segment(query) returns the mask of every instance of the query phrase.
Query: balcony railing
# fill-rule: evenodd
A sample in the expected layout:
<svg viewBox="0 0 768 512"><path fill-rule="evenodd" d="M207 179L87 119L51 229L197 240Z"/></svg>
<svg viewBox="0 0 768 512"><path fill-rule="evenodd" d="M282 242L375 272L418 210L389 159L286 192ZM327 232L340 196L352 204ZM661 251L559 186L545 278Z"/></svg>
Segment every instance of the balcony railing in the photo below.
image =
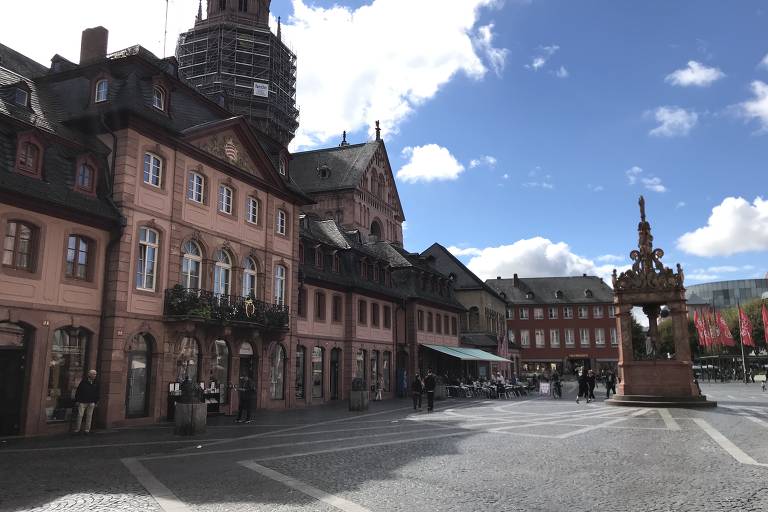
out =
<svg viewBox="0 0 768 512"><path fill-rule="evenodd" d="M269 330L283 330L287 328L289 317L289 309L287 305L269 304L252 298L233 295L216 294L208 290L190 289L178 285L165 291L164 316L172 320L186 320L220 324L249 324L254 327L259 327Z"/></svg>

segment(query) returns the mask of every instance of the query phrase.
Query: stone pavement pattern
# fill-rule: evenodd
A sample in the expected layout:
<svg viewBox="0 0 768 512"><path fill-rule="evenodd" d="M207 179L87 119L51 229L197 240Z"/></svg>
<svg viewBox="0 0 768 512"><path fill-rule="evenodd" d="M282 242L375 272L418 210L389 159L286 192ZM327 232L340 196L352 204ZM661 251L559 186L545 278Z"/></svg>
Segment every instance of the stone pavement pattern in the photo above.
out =
<svg viewBox="0 0 768 512"><path fill-rule="evenodd" d="M235 426L228 417L215 420L205 436L193 439L174 437L168 427L129 429L54 439L9 440L0 444L0 511L242 511L518 511L599 510L626 511L765 511L768 505L768 393L761 393L759 385L711 384L702 389L721 405L715 410L612 408L601 402L576 405L569 394L562 401L536 395L514 400L459 399L440 402L435 413L413 412L406 401L375 402L367 414L348 413L342 405L302 410L260 413L255 423Z"/></svg>

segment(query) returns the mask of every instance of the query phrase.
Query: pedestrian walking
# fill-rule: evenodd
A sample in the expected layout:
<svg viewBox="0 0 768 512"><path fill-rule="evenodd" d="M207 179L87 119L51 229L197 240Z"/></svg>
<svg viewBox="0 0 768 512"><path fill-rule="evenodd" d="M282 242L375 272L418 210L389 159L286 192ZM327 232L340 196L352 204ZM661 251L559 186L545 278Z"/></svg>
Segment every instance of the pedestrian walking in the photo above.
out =
<svg viewBox="0 0 768 512"><path fill-rule="evenodd" d="M379 378L376 383L375 395L374 400L377 401L381 401L382 399L382 395L383 383L381 378Z"/></svg>
<svg viewBox="0 0 768 512"><path fill-rule="evenodd" d="M83 379L78 386L76 392L75 400L77 407L77 414L76 423L73 432L76 433L80 432L83 420L85 419L83 430L85 434L89 434L91 428L93 412L100 397L99 387L96 381L97 371L91 370L87 373L87 378Z"/></svg>
<svg viewBox="0 0 768 512"><path fill-rule="evenodd" d="M552 391L553 397L558 399L562 397L562 386L560 377L559 373L555 370L552 375Z"/></svg>
<svg viewBox="0 0 768 512"><path fill-rule="evenodd" d="M605 377L606 395L606 399L610 399L611 390L615 396L616 392L616 376L613 370L610 370Z"/></svg>
<svg viewBox="0 0 768 512"><path fill-rule="evenodd" d="M586 370L582 369L578 376L578 393L576 401L577 405L580 401L580 398L584 397L589 403L589 393L587 381L587 374Z"/></svg>
<svg viewBox="0 0 768 512"><path fill-rule="evenodd" d="M596 376L593 370L589 369L587 373L587 381L588 389L589 393L587 403L595 400L594 390L596 385Z"/></svg>
<svg viewBox="0 0 768 512"><path fill-rule="evenodd" d="M432 412L434 408L434 397L436 385L436 380L435 376L430 368L424 381L424 386L427 396L427 412Z"/></svg>
<svg viewBox="0 0 768 512"><path fill-rule="evenodd" d="M423 384L419 374L417 373L412 383L411 388L412 393L413 405L414 410L417 410L417 406L418 404L418 409L422 409L422 402Z"/></svg>
<svg viewBox="0 0 768 512"><path fill-rule="evenodd" d="M242 423L240 422L251 423L251 405L253 394L255 390L255 382L248 376L241 378L240 387L238 387L238 396L239 400L238 409L238 413L236 423Z"/></svg>

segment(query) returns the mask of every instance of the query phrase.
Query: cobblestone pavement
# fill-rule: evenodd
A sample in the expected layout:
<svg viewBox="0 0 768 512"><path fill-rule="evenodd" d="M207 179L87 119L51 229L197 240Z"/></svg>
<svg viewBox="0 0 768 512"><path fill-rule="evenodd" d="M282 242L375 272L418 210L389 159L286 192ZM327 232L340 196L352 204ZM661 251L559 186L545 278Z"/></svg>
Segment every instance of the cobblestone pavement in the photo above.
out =
<svg viewBox="0 0 768 512"><path fill-rule="evenodd" d="M174 437L168 426L96 432L89 436L0 441L0 511L244 511L548 511L571 510L654 511L765 511L768 507L768 395L761 392L758 384L704 384L703 392L719 402L714 410L621 408L604 405L598 389L598 402L576 404L571 392L562 401L536 395L512 400L456 399L440 402L435 413L414 412L404 400L372 403L369 413L348 413L343 405L263 413L250 425L234 425L229 418L212 419L207 435L192 439Z"/></svg>

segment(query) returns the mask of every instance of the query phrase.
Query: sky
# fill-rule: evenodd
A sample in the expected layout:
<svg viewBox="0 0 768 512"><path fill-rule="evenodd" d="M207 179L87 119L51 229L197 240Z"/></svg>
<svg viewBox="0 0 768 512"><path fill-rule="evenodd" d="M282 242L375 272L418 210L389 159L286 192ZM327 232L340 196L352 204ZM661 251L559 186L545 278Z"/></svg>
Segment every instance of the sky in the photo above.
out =
<svg viewBox="0 0 768 512"><path fill-rule="evenodd" d="M285 40L298 56L300 126L292 150L337 146L345 129L352 144L372 139L374 120L379 120L405 214L405 247L420 252L436 241L449 248L482 278L596 274L608 279L613 268L624 269L637 242L638 196L643 193L656 247L664 248L666 265L682 264L688 284L765 276L768 271L768 31L768 4L762 1L561 0L274 0L271 5L273 30L280 15ZM169 0L167 42L163 50L165 3L161 0L76 0L37 0L33 14L26 2L9 2L0 21L0 42L47 65L56 53L77 62L81 29L101 24L110 30L109 52L139 43L160 56L174 54L177 34L193 25L198 0ZM36 37L19 20L36 13Z"/></svg>

